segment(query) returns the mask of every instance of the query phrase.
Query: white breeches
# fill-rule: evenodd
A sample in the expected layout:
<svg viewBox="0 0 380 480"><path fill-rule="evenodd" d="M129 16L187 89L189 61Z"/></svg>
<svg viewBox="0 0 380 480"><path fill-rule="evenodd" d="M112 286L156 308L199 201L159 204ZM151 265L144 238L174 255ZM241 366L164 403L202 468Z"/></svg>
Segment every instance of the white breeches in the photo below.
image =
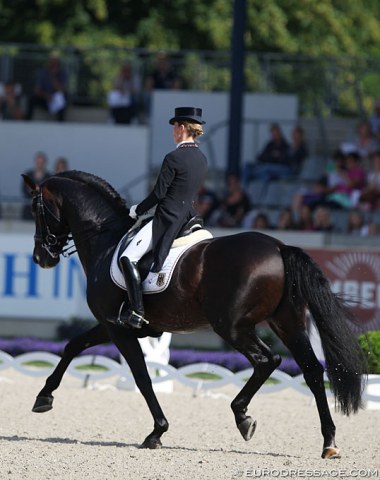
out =
<svg viewBox="0 0 380 480"><path fill-rule="evenodd" d="M125 250L121 256L126 257L132 262L138 262L142 257L146 253L152 250L152 228L153 220L151 220L139 231Z"/></svg>

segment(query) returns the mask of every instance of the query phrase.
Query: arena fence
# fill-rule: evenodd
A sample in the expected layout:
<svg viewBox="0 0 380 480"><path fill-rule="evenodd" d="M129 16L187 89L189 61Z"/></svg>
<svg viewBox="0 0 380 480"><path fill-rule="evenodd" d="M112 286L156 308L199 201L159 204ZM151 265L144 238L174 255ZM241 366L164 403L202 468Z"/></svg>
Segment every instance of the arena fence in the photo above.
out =
<svg viewBox="0 0 380 480"><path fill-rule="evenodd" d="M253 369L248 369L235 373L218 365L207 363L198 363L176 368L165 363L147 360L147 364L154 387L176 381L192 389L194 396L201 391L208 391L231 385L242 388L246 381L251 376ZM94 382L115 376L126 381L130 385L134 385L134 381L126 362L119 363L107 357L96 355L84 355L74 359L68 369L67 373L83 381L83 385L87 386L90 382ZM11 368L23 374L36 377L45 377L51 374L54 368L60 360L59 356L46 352L36 352L26 353L13 357L6 352L0 351L0 371ZM268 381L260 390L261 393L273 393L287 388L291 388L305 395L312 395L305 383L302 375L292 377L281 371L275 370ZM363 397L368 408L380 408L380 375L369 375L367 387ZM332 394L327 390L328 396Z"/></svg>

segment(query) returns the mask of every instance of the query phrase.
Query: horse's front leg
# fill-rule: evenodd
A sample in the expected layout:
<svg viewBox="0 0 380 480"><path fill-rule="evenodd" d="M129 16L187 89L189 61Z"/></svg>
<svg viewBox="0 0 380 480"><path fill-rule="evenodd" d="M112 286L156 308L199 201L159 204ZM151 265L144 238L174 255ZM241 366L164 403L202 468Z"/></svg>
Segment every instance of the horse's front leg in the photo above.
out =
<svg viewBox="0 0 380 480"><path fill-rule="evenodd" d="M144 355L139 342L133 331L118 327L110 324L108 328L110 337L117 347L127 362L130 368L137 386L144 397L150 411L154 420L154 429L145 439L140 447L154 449L162 447L161 436L168 430L169 426L168 422L163 413L153 389L151 379L145 361Z"/></svg>
<svg viewBox="0 0 380 480"><path fill-rule="evenodd" d="M47 379L45 385L38 395L32 410L33 412L40 413L48 411L53 408L53 397L52 392L58 388L61 382L63 376L73 358L75 357L85 349L109 341L108 333L104 326L98 323L96 326L89 330L69 341L65 348L61 359L51 375Z"/></svg>

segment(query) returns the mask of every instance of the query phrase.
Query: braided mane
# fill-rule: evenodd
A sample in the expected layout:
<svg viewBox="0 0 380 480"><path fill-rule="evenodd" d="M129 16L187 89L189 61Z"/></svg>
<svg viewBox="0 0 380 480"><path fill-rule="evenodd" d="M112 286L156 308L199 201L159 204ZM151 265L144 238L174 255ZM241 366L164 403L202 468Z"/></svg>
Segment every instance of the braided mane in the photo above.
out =
<svg viewBox="0 0 380 480"><path fill-rule="evenodd" d="M126 202L120 195L108 182L101 178L95 175L88 173L80 171L74 170L65 171L55 175L55 177L60 177L67 178L81 182L86 184L90 186L108 200L114 207L118 211L123 214L128 214L129 212Z"/></svg>

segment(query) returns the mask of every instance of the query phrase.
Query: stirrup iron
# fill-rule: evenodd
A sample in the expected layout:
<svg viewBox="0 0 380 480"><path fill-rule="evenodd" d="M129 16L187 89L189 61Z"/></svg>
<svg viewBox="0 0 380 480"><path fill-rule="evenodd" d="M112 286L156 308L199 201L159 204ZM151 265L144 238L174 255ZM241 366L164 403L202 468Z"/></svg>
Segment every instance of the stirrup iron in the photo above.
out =
<svg viewBox="0 0 380 480"><path fill-rule="evenodd" d="M128 315L124 315L120 313L116 321L116 324L120 326L127 327L129 326L133 328L140 329L145 324L149 324L149 321L144 318L144 317L133 310L131 310L126 314Z"/></svg>

